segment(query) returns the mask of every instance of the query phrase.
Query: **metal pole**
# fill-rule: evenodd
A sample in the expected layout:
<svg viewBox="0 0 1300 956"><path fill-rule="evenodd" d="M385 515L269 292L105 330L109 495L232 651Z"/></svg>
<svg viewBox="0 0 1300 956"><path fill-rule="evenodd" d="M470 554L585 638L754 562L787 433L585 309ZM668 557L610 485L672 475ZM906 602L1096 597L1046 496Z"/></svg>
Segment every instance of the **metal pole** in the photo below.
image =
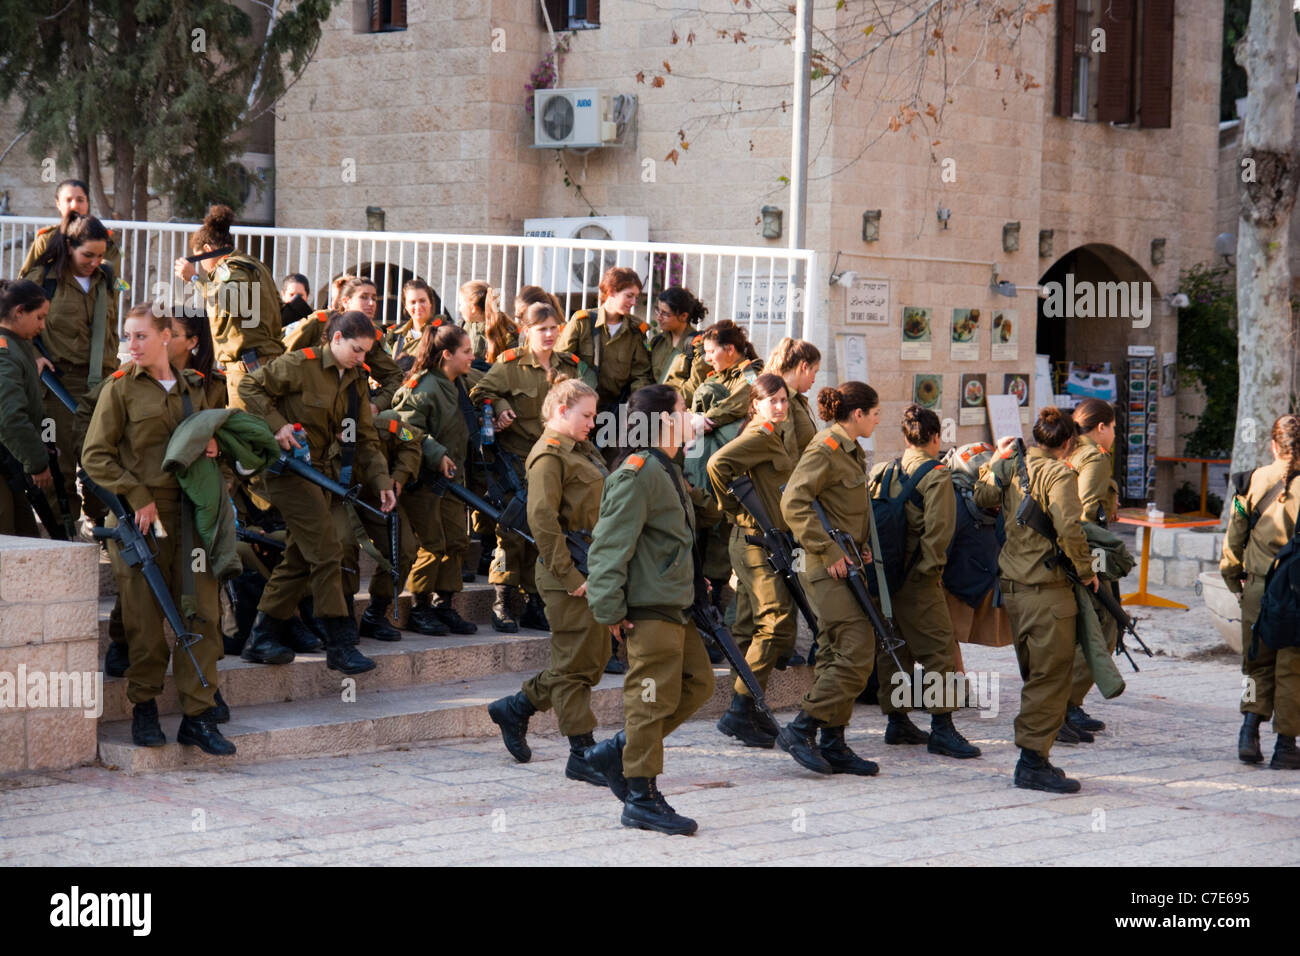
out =
<svg viewBox="0 0 1300 956"><path fill-rule="evenodd" d="M811 67L809 38L813 19L813 0L798 0L796 16L794 83L793 135L790 185L791 207L791 228L789 234L789 248L804 249L806 240L806 217L807 187L806 174L808 153L810 78Z"/></svg>

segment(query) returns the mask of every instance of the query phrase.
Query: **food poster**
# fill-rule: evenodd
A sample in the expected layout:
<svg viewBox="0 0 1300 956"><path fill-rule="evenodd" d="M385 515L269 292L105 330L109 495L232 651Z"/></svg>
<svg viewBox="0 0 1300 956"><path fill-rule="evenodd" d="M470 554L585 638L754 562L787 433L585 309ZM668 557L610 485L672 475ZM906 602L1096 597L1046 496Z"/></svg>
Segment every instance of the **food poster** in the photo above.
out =
<svg viewBox="0 0 1300 956"><path fill-rule="evenodd" d="M959 409L959 425L979 425L984 421L987 389L986 373L962 373L961 378L961 387Z"/></svg>
<svg viewBox="0 0 1300 956"><path fill-rule="evenodd" d="M929 308L903 306L901 359L905 361L930 361L932 353L932 328L933 310Z"/></svg>
<svg viewBox="0 0 1300 956"><path fill-rule="evenodd" d="M979 324L981 309L953 309L951 328L951 360L956 361L979 361Z"/></svg>
<svg viewBox="0 0 1300 956"><path fill-rule="evenodd" d="M941 374L915 374L914 379L913 401L925 408L941 413L942 405L943 378Z"/></svg>
<svg viewBox="0 0 1300 956"><path fill-rule="evenodd" d="M1030 398L1030 381L1028 373L1008 373L1004 375L1003 394L1015 396L1020 409L1020 415L1022 423L1028 423L1030 416L1029 402Z"/></svg>
<svg viewBox="0 0 1300 956"><path fill-rule="evenodd" d="M992 328L991 361L1011 361L1019 359L1019 325L1017 312L1013 310L995 310L993 313Z"/></svg>

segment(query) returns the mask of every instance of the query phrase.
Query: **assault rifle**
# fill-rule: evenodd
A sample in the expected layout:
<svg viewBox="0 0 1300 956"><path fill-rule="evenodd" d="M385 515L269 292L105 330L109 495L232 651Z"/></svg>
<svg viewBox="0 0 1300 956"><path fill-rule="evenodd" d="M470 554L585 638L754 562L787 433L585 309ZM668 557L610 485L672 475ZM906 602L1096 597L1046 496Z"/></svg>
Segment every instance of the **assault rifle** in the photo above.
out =
<svg viewBox="0 0 1300 956"><path fill-rule="evenodd" d="M531 535L527 522L525 501L517 495L503 507L498 507L474 492L439 475L429 486L432 492L439 495L450 493L467 506L482 513L493 520L499 526L519 536L530 544L535 545L535 541Z"/></svg>
<svg viewBox="0 0 1300 956"><path fill-rule="evenodd" d="M769 566L782 579L815 638L818 632L818 625L815 615L794 569L794 541L789 532L776 529L755 489L752 479L743 474L730 483L728 489L759 527L761 535L745 535L746 541L764 548Z"/></svg>

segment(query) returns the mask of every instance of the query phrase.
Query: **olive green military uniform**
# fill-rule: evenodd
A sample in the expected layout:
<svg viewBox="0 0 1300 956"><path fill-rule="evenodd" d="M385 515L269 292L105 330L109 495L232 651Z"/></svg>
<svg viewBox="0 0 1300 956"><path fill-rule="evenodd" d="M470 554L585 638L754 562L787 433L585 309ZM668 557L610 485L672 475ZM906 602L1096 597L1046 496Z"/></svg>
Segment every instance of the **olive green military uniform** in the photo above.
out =
<svg viewBox="0 0 1300 956"><path fill-rule="evenodd" d="M1259 641L1254 660L1249 658L1254 623L1258 618L1268 572L1278 553L1294 535L1300 504L1300 475L1292 479L1285 498L1271 490L1286 478L1287 465L1283 460L1255 470L1245 495L1234 496L1219 569L1229 589L1239 596L1242 613L1242 673L1251 680L1240 706L1241 712L1258 714L1265 720L1273 719L1276 734L1294 737L1300 735L1300 648L1288 647L1276 651ZM1254 529L1250 529L1250 515L1270 496L1272 500L1260 514Z"/></svg>
<svg viewBox="0 0 1300 956"><path fill-rule="evenodd" d="M395 325L384 334L384 348L399 367L408 372L412 367L425 334L434 335L446 320L439 316L433 316L428 320L423 329L417 328L413 319L409 318L404 322Z"/></svg>
<svg viewBox="0 0 1300 956"><path fill-rule="evenodd" d="M40 258L44 255L58 226L52 225L39 228L32 244L27 251L18 274L25 277ZM111 267L115 276L121 276L121 252L114 239L115 230L107 229L108 237L104 259Z"/></svg>
<svg viewBox="0 0 1300 956"><path fill-rule="evenodd" d="M7 452L26 476L36 475L46 470L51 463L41 436L43 418L42 387L36 365L34 348L29 341L22 339L6 328L0 326L0 453ZM41 537L35 517L25 495L14 493L7 482L0 481L0 534Z"/></svg>
<svg viewBox="0 0 1300 956"><path fill-rule="evenodd" d="M349 393L358 393L354 480L375 493L392 488L366 394L367 373L363 366L341 371L330 348L308 348L281 356L240 380L239 393L246 410L265 419L274 433L289 423L300 423L306 432L312 467L337 480L341 466L342 448L339 436L348 415ZM288 473L266 479L267 497L279 509L289 532L284 557L275 568L259 603L259 610L282 621L292 616L305 590L310 589L316 615L323 617L344 617L347 613L342 580L342 567L346 530L352 526L341 501L312 483Z"/></svg>
<svg viewBox="0 0 1300 956"><path fill-rule="evenodd" d="M805 395L789 389L790 399L787 421L794 425L796 444L800 454L804 451L817 433L818 428Z"/></svg>
<svg viewBox="0 0 1300 956"><path fill-rule="evenodd" d="M818 498L833 526L848 533L865 556L870 553L871 508L867 506L866 454L838 423L818 432L798 462L782 496L781 509L790 530L804 551L805 570L799 574L819 624L819 648L815 665L813 686L801 703L801 710L832 729L848 725L856 697L864 690L874 668L876 637L846 582L831 577L826 569L845 557L818 520L810 502Z"/></svg>
<svg viewBox="0 0 1300 956"><path fill-rule="evenodd" d="M690 377L696 360L702 361L702 337L693 326L688 325L680 332L675 345L671 334L661 331L651 337L648 346L650 352L651 372L654 382L661 384L668 384L680 391ZM691 400L684 396L688 407Z"/></svg>
<svg viewBox="0 0 1300 956"><path fill-rule="evenodd" d="M430 478L440 475L443 458L448 456L456 468L452 481L464 486L467 475L466 463L470 439L470 424L465 415L465 406L470 404L463 377L452 382L438 369L416 372L408 378L395 397L393 411L405 422L423 432L422 455L424 473ZM437 495L429 488L422 486L403 494L404 503L419 545L418 556L410 572L408 584L412 593L417 595L462 591L462 561L468 546L465 505L451 494Z"/></svg>
<svg viewBox="0 0 1300 956"><path fill-rule="evenodd" d="M281 340L281 303L275 278L263 262L236 250L223 258L206 279L196 276L193 280L206 300L216 357L226 374L231 407L242 408L238 393L238 386L243 376L249 371L248 362L254 360L259 364L264 364L285 352Z"/></svg>
<svg viewBox="0 0 1300 956"><path fill-rule="evenodd" d="M895 677L899 672L890 653L878 648L877 657L880 708L884 714L911 710L907 681L912 681L916 662L927 672L943 676L942 688L954 686L948 677L956 670L957 646L941 580L956 522L956 503L950 472L939 464L923 477L916 489L923 502L923 508L908 500L904 507L907 526L904 566L911 568L901 588L891 596L896 623L905 645L896 650L906 678ZM903 474L910 475L932 458L919 449L908 446L900 460ZM871 471L870 485L874 493L890 463L880 463ZM955 701L944 699L941 704L925 708L934 715L955 711ZM896 470L888 495L892 497L902 492L903 477Z"/></svg>
<svg viewBox="0 0 1300 956"><path fill-rule="evenodd" d="M472 350L476 359L483 361L493 361L487 357L491 342L487 335L486 323L467 322L462 326L470 337ZM520 337L517 332L507 336L503 346L499 351L503 352L509 349L519 347Z"/></svg>
<svg viewBox="0 0 1300 956"><path fill-rule="evenodd" d="M384 347L384 333L376 327L375 341L366 354L366 371L377 387L370 394L369 401L379 412L390 408L394 397L404 378L402 369ZM331 314L322 309L286 327L283 338L284 349L289 352L297 351L309 347L327 347L321 340Z"/></svg>
<svg viewBox="0 0 1300 956"><path fill-rule="evenodd" d="M537 710L555 709L560 732L570 737L591 733L598 723L590 707L590 690L599 682L609 655L608 629L595 621L585 597L570 597L586 580L574 565L564 537L566 530L588 535L596 525L606 471L599 451L587 441L579 442L546 428L526 460L528 483L528 520L539 554L535 575L551 631L549 667L523 684L522 690Z"/></svg>
<svg viewBox="0 0 1300 956"><path fill-rule="evenodd" d="M555 351L577 354L587 365L596 369L598 404L603 410L616 405L637 389L654 383L645 335L648 327L631 316L625 316L616 334L610 336L604 312L595 315L582 309L565 325ZM597 340L600 344L597 362Z"/></svg>
<svg viewBox="0 0 1300 956"><path fill-rule="evenodd" d="M505 351L471 390L470 397L477 407L490 400L496 417L509 409L516 417L512 424L496 433L496 443L500 448L518 457L521 468L543 430L541 407L550 386L547 381L548 369L539 365L532 351L526 348ZM516 535L499 530L497 534L498 552L489 575L489 582L495 585L522 586L528 593L537 593L534 577L537 550ZM577 355L557 350L551 354L550 367L565 378L578 378L595 388L595 373ZM526 480L525 474L519 473L520 481Z"/></svg>
<svg viewBox="0 0 1300 956"><path fill-rule="evenodd" d="M1065 719L1073 677L1077 605L1073 589L1061 567L1048 568L1044 561L1055 554L1055 545L1037 532L1013 520L1022 499L1014 458L996 459L984 467L975 488L975 504L984 509L1003 508L1006 538L998 560L1001 582L1023 683L1020 711L1015 720L1015 743L1046 758ZM1060 546L1082 580L1092 578L1091 555L1078 517L1081 513L1076 476L1065 461L1053 459L1037 446L1027 453L1030 495L1050 518Z"/></svg>
<svg viewBox="0 0 1300 956"><path fill-rule="evenodd" d="M404 583L418 555L418 545L412 531L412 513L420 512L420 507L410 508L405 489L420 473L424 433L416 427L405 424L392 410L382 412L375 418L376 436L384 455L392 481L403 489L398 501L400 547L398 558L398 581ZM356 508L355 512L373 547L386 563L392 561L388 524L365 509ZM391 600L396 597L391 573L380 570L371 579L369 592L372 599ZM355 594L360 585L359 574L351 575L344 570L344 593ZM376 508L382 503L371 489L362 493L362 500ZM437 520L438 514L435 510L431 516L421 513L413 514L416 521ZM359 557L354 546L351 558Z"/></svg>
<svg viewBox="0 0 1300 956"><path fill-rule="evenodd" d="M203 687L187 653L170 649L164 634L162 614L142 572L126 566L115 544L110 543L109 550L121 600L130 664L126 674L128 699L135 704L148 702L162 693L169 657L180 702L186 716L197 716L214 706L217 687L216 663L221 653L217 580L206 570L193 572L190 549L202 545L190 506L173 474L163 471L163 460L170 437L185 415L183 394L197 413L207 406L201 375L188 369L177 374L177 383L168 391L141 367L128 362L104 384L91 419L83 452L83 466L90 478L102 487L125 498L133 511L155 502L166 536L155 538L156 560L178 609L182 609L187 572L192 576L195 616L189 623L190 630L202 638L191 648L208 687ZM109 527L116 526L115 517L108 515Z"/></svg>
<svg viewBox="0 0 1300 956"><path fill-rule="evenodd" d="M1094 523L1104 527L1115 517L1118 507L1118 487L1113 478L1113 457L1090 438L1082 435L1068 462L1077 474L1079 496L1082 508L1080 521ZM1080 706L1084 698L1093 685L1093 678L1081 648L1076 647L1073 682L1069 702L1071 706ZM1113 653L1118 639L1118 624L1093 593L1091 597L1108 650ZM1102 579L1098 587L1112 587L1112 582Z"/></svg>
<svg viewBox="0 0 1300 956"><path fill-rule="evenodd" d="M627 636L628 670L625 676L623 705L626 741L622 758L626 777L657 777L663 770L663 740L713 695L714 677L703 643L687 612L694 599L693 520L689 503L684 509L680 497L686 493L684 478L673 464L664 465L655 455L645 452L631 455L606 480L589 556L588 601L593 617L604 626L618 625L625 619L635 626Z"/></svg>
<svg viewBox="0 0 1300 956"><path fill-rule="evenodd" d="M778 658L789 656L794 651L797 625L793 601L783 580L770 568L764 547L746 542L745 535L762 535L762 529L726 488L739 476L748 474L765 509L777 530L788 530L780 511L781 487L788 480L797 460L793 429L756 421L711 457L707 467L710 481L720 507L734 524L729 543L729 556L738 581L733 634L756 678L764 689ZM742 681L736 676L733 688L738 695L750 696Z"/></svg>

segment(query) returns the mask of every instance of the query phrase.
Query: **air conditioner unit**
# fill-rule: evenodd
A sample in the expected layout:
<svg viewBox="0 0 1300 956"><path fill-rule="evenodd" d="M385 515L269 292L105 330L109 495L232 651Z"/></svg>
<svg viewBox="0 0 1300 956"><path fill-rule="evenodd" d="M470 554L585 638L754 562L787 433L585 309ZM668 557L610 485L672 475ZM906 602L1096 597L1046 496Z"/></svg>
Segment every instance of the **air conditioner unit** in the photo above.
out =
<svg viewBox="0 0 1300 956"><path fill-rule="evenodd" d="M646 282L650 257L646 252L631 253L602 249L588 249L524 248L522 284L537 284L556 294L589 292L597 289L602 273L611 266L622 265L636 269L642 280ZM648 242L648 218L639 216L607 216L603 217L540 218L524 220L524 235L530 237L584 240L606 240L630 242Z"/></svg>
<svg viewBox="0 0 1300 956"><path fill-rule="evenodd" d="M534 148L598 148L617 141L619 133L617 124L611 113L611 97L603 95L595 88L537 90L534 94L534 123L535 135Z"/></svg>
<svg viewBox="0 0 1300 956"><path fill-rule="evenodd" d="M274 157L271 153L248 152L240 155L239 162L244 171L241 177L241 193L238 219L243 225L273 225L275 218L274 191Z"/></svg>

